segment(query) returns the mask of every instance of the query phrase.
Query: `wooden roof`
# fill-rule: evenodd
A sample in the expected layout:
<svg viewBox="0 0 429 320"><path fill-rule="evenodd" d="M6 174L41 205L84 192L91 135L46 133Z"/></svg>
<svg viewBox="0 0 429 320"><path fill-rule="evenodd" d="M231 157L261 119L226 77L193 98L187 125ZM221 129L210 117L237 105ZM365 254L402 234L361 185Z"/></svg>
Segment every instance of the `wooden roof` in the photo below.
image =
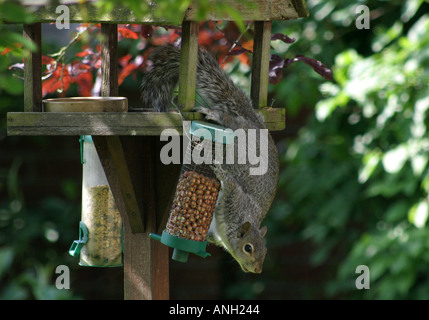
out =
<svg viewBox="0 0 429 320"><path fill-rule="evenodd" d="M207 12L207 16L199 17L196 16L197 7L194 2L188 9L177 13L177 19L174 21L168 21L162 18L154 18L150 11L145 17L136 17L130 9L124 6L119 6L107 14L102 14L95 4L96 0L88 0L83 4L78 4L79 0L62 0L58 1L42 0L20 0L23 5L31 7L40 22L55 22L59 15L55 10L58 4L63 4L68 6L70 10L70 22L92 22L115 23L144 23L180 25L184 21L212 21L233 20L228 14L217 9L216 5L212 5L213 11ZM241 15L244 21L259 21L280 20L295 19L308 16L308 12L305 0L248 0L250 6L243 1L231 0L222 0L223 4L228 4L235 8ZM217 0L209 0L214 2Z"/></svg>

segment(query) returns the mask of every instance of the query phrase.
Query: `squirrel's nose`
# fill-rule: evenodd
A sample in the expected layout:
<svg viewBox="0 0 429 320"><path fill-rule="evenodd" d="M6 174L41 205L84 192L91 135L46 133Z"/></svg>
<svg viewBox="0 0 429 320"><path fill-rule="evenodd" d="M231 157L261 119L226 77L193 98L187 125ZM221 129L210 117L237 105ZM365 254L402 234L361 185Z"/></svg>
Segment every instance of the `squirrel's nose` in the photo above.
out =
<svg viewBox="0 0 429 320"><path fill-rule="evenodd" d="M257 265L256 267L255 265L254 273L261 273L262 271L262 265Z"/></svg>

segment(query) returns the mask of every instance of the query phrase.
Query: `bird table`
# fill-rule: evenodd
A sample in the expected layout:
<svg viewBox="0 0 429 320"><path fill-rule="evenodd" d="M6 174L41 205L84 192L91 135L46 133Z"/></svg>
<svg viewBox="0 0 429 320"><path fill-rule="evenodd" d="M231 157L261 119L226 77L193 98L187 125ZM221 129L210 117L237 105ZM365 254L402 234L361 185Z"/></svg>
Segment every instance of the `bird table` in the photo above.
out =
<svg viewBox="0 0 429 320"><path fill-rule="evenodd" d="M45 0L40 0L33 9L38 21L32 24L24 24L24 36L32 40L40 50L27 53L24 62L24 112L11 112L7 114L7 135L12 136L62 135L69 136L91 135L124 224L124 299L169 299L169 247L149 238L149 233L161 233L168 218L169 208L181 169L181 165L163 165L158 157L163 144L158 137L164 129L175 129L182 134L182 118L178 112L157 113L151 108L141 112L44 112L42 102L41 23L51 23L57 20L56 6ZM217 10L216 6L203 17L197 14L197 7L193 4L182 12L178 12L178 21L168 21L148 15L142 18L136 17L131 10L125 7L118 7L107 14L101 15L94 1L84 2L75 0L66 2L70 13L70 22L85 23L101 23L101 70L102 74L101 97L118 96L118 24L149 24L164 25L179 24L182 28L181 57L178 102L184 116L190 120L201 119L202 115L192 111L195 101L199 22L204 21L223 21L234 20L226 12ZM268 75L270 56L271 24L273 20L295 19L308 16L305 0L269 0L247 1L254 5L245 5L241 1L229 0L224 2L234 8L241 14L243 21L254 21L254 40L251 85L251 97L254 106L262 115L269 130L276 131L285 129L285 108L271 108L267 106L268 84ZM34 0L23 0L21 5L34 6Z"/></svg>

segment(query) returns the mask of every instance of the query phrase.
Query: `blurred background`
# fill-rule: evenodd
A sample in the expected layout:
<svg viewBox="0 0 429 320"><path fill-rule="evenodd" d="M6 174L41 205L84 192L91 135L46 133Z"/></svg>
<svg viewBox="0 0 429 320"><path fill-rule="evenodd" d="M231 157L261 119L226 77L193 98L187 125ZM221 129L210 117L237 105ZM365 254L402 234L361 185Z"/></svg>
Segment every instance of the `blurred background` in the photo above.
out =
<svg viewBox="0 0 429 320"><path fill-rule="evenodd" d="M333 81L327 81L306 64L298 62L277 70L277 75L270 87L269 101L273 107L286 108L286 130L272 133L278 146L282 169L276 199L264 223L268 226L267 243L268 251L262 275L245 274L227 253L214 246L207 247L212 257L205 259L192 256L186 264L170 261L170 295L172 299L429 299L429 235L427 222L429 211L429 141L427 129L429 124L429 3L423 0L361 1L331 0L307 0L310 17L297 20L273 22L273 33L285 34L297 40L290 44L278 39L272 41L272 53L284 59L293 59L297 54L318 60L333 70ZM78 266L78 259L67 255L70 244L77 239L80 214L82 168L80 162L79 137L8 137L6 133L6 113L23 110L22 51L31 44L21 45L22 26L0 24L2 35L0 42L0 299L123 299L123 268L91 268ZM120 58L120 95L128 97L131 106L139 106L139 85L146 62L146 54L152 46L177 41L177 29L126 26L119 36ZM98 86L97 51L90 35L99 31L96 26L81 33L81 40L69 47L56 71L70 72L69 80L52 77L44 81L44 97L87 95L97 95ZM213 52L236 83L248 91L251 55L246 52L223 59L225 53L242 32L230 23L201 25L200 44ZM46 23L43 27L43 55L53 54L68 45L83 26L71 24L70 30L60 30ZM70 290L58 290L55 286L55 267L66 264L70 269ZM10 19L30 16L17 6L0 0L0 16ZM370 271L370 290L358 290L355 284L358 265L367 265ZM369 7L369 29L358 28L356 22L363 18L361 11L356 12L357 4ZM251 29L239 39L243 48L251 48ZM44 67L48 71L51 57L46 59Z"/></svg>

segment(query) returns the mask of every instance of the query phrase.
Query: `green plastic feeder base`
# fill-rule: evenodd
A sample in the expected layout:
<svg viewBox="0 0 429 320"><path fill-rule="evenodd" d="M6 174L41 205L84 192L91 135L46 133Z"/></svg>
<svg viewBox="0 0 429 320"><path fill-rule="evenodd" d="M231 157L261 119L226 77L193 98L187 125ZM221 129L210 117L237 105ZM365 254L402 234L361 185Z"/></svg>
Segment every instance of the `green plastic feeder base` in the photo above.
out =
<svg viewBox="0 0 429 320"><path fill-rule="evenodd" d="M149 238L159 241L165 245L174 248L172 259L176 261L183 262L187 262L189 253L192 253L201 257L205 258L211 254L206 251L207 241L196 241L185 239L171 235L164 230L161 235L150 233Z"/></svg>

